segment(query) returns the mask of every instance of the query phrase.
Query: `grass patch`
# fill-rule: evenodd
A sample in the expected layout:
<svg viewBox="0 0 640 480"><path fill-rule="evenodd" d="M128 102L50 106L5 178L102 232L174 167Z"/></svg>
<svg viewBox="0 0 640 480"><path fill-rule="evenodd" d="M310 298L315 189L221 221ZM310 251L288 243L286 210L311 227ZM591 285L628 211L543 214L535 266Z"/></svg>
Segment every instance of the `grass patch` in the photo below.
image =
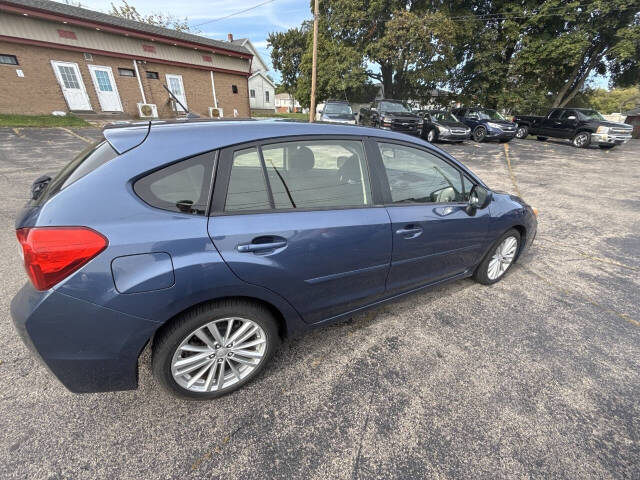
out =
<svg viewBox="0 0 640 480"><path fill-rule="evenodd" d="M308 120L309 115L304 113L283 113L275 112L271 113L271 112L267 113L261 112L252 112L251 116L255 118L284 118L302 120Z"/></svg>
<svg viewBox="0 0 640 480"><path fill-rule="evenodd" d="M65 116L41 115L28 115L0 114L0 127L89 127L91 124L80 118L69 114Z"/></svg>

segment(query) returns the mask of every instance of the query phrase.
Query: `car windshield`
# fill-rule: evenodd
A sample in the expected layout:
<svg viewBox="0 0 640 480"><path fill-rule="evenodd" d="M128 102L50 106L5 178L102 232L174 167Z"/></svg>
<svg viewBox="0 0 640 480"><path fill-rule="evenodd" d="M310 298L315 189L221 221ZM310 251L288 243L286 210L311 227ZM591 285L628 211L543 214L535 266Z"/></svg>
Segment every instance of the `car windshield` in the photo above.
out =
<svg viewBox="0 0 640 480"><path fill-rule="evenodd" d="M458 120L452 113L448 112L434 112L430 114L433 119L437 121L446 122L457 122Z"/></svg>
<svg viewBox="0 0 640 480"><path fill-rule="evenodd" d="M579 116L583 118L583 119L592 120L606 120L600 113L594 110L579 110L578 112Z"/></svg>
<svg viewBox="0 0 640 480"><path fill-rule="evenodd" d="M404 113L404 112L408 113L411 111L406 107L402 103L396 102L383 101L379 103L379 110L383 112L397 112Z"/></svg>
<svg viewBox="0 0 640 480"><path fill-rule="evenodd" d="M505 120L505 119L500 113L495 110L491 109L488 109L484 110L479 110L478 113L480 119L493 120Z"/></svg>
<svg viewBox="0 0 640 480"><path fill-rule="evenodd" d="M353 113L351 108L349 104L343 103L328 103L325 107L323 111L324 114L335 114L352 115Z"/></svg>

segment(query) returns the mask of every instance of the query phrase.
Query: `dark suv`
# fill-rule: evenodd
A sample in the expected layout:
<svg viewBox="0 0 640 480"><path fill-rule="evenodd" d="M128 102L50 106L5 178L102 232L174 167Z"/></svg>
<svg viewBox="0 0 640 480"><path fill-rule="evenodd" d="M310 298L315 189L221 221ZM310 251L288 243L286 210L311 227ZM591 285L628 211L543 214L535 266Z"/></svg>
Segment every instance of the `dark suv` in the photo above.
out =
<svg viewBox="0 0 640 480"><path fill-rule="evenodd" d="M471 129L471 134L473 139L478 142L482 142L490 140L497 140L501 142L508 142L513 139L516 133L516 124L505 119L500 113L493 109L476 107L474 108L461 108L453 110L453 114L461 121Z"/></svg>
<svg viewBox="0 0 640 480"><path fill-rule="evenodd" d="M383 99L377 101L369 108L361 108L358 124L389 130L417 135L421 133L423 121L417 114L413 112L402 102L397 100Z"/></svg>
<svg viewBox="0 0 640 480"><path fill-rule="evenodd" d="M205 399L220 396L244 385L262 370L285 337L341 319L421 289L471 276L484 285L499 282L536 237L536 211L515 196L492 191L463 164L423 140L387 131L317 123L238 121L191 121L172 123L156 122L104 130L104 139L69 163L53 180L39 179L32 191L32 198L19 215L15 227L29 281L14 297L10 308L17 331L67 388L77 393L137 388L139 353L151 342L153 372L163 386L176 395Z"/></svg>

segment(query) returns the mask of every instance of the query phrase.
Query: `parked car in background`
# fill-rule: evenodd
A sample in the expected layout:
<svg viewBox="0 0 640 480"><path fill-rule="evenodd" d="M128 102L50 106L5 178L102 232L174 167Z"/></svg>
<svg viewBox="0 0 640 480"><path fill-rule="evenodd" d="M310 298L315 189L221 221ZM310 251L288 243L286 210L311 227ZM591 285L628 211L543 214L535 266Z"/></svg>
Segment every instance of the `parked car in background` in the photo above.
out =
<svg viewBox="0 0 640 480"><path fill-rule="evenodd" d="M29 280L11 302L11 312L18 333L68 389L78 392L136 389L138 360L146 344L151 341L153 373L169 392L181 396L205 400L231 392L256 377L275 352L282 338L338 320L420 289L467 277L486 285L500 281L536 237L537 212L516 196L492 191L471 171L448 154L422 140L388 131L316 123L231 121L181 121L105 129L103 140L71 161L53 180L41 178L33 185L32 198L17 218L16 230Z"/></svg>
<svg viewBox="0 0 640 480"><path fill-rule="evenodd" d="M454 109L452 112L457 118L471 129L471 134L473 139L478 142L482 142L490 140L497 140L501 142L509 142L515 135L516 131L516 127L515 123L508 121L496 110L477 107L475 108L464 108Z"/></svg>
<svg viewBox="0 0 640 480"><path fill-rule="evenodd" d="M609 149L626 142L631 139L632 127L626 124L608 121L597 110L572 108L557 108L551 110L545 117L517 115L513 119L517 126L517 138L524 138L529 134L536 135L538 139L543 141L550 137L557 138L569 139L575 147L585 148L592 144L597 145L603 149Z"/></svg>
<svg viewBox="0 0 640 480"><path fill-rule="evenodd" d="M451 112L444 110L420 110L416 112L423 120L423 124L421 133L421 137L432 143L438 141L446 141L459 143L470 138L471 129L458 120Z"/></svg>
<svg viewBox="0 0 640 480"><path fill-rule="evenodd" d="M319 121L331 123L352 124L356 124L355 116L348 101L342 100L327 100L324 105L316 115L316 119Z"/></svg>
<svg viewBox="0 0 640 480"><path fill-rule="evenodd" d="M359 120L359 124L373 127L416 135L420 135L423 121L417 114L413 112L401 101L388 99L383 99L375 101L370 108L363 107L360 111Z"/></svg>

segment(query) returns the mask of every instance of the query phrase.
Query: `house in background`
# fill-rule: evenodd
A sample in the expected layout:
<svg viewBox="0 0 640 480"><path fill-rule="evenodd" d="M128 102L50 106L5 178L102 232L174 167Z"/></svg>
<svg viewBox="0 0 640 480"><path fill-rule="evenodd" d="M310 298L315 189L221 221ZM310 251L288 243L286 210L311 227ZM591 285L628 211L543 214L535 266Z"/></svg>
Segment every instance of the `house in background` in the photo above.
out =
<svg viewBox="0 0 640 480"><path fill-rule="evenodd" d="M249 99L250 107L252 111L275 112L275 91L276 87L273 81L268 77L267 73L269 69L268 66L249 39L245 38L239 39L234 39L232 34L228 34L228 41L232 43L248 50L253 54L253 59L251 65L251 74L248 79Z"/></svg>
<svg viewBox="0 0 640 480"><path fill-rule="evenodd" d="M250 116L248 79L251 75L252 53L243 46L176 31L57 2L45 0L0 0L0 113L27 114L49 114L54 111L77 112L86 117L104 115L110 118L134 118L173 117L183 115L185 108L204 117L212 116L245 117ZM180 100L178 104L165 89L164 85Z"/></svg>
<svg viewBox="0 0 640 480"><path fill-rule="evenodd" d="M294 99L292 95L288 93L280 93L275 95L275 108L277 112L281 113L285 113L302 112L302 108L298 101Z"/></svg>
<svg viewBox="0 0 640 480"><path fill-rule="evenodd" d="M632 137L636 139L640 139L640 107L636 108L625 112L624 111L622 115L626 116L624 123L633 126Z"/></svg>

